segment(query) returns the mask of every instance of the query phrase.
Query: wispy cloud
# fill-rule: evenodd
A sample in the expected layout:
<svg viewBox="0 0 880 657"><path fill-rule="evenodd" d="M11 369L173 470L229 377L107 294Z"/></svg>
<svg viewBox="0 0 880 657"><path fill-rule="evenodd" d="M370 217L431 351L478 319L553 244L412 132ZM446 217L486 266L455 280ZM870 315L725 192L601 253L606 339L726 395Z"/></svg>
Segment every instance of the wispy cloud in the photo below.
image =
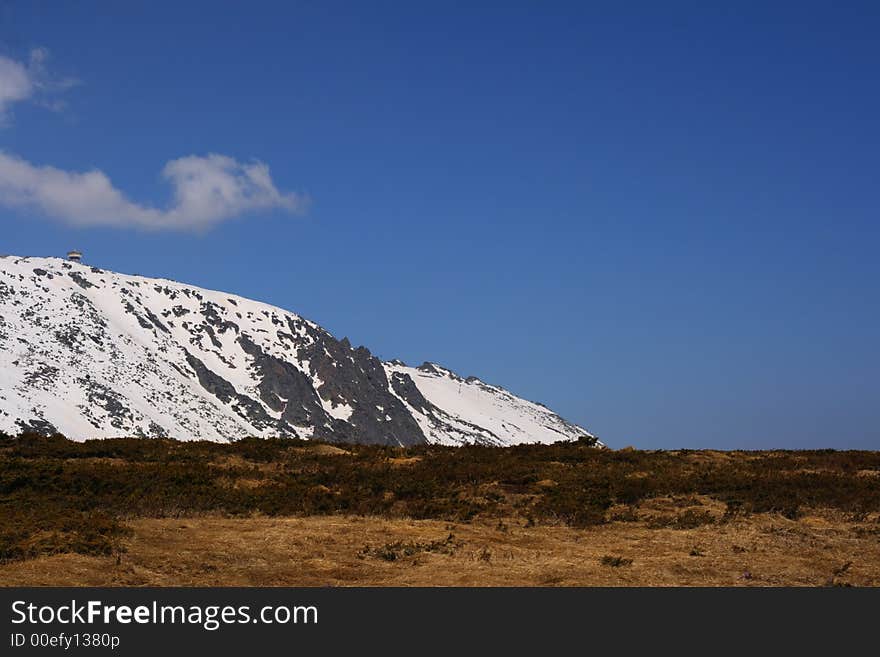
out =
<svg viewBox="0 0 880 657"><path fill-rule="evenodd" d="M65 102L57 96L80 83L74 78L60 78L51 74L48 69L49 51L44 48L35 48L30 51L27 61L20 62L5 56L0 56L0 126L9 124L10 118L10 109L13 104L29 100L53 111L59 111L65 107Z"/></svg>
<svg viewBox="0 0 880 657"><path fill-rule="evenodd" d="M267 165L259 161L241 162L225 155L189 156L169 161L161 171L161 178L171 186L171 201L163 207L139 203L130 199L114 185L108 175L100 170L70 171L47 165L37 165L13 154L0 151L0 206L34 211L73 226L130 227L157 230L204 230L226 220L257 211L279 210L298 213L306 208L307 198L298 194L279 191L273 182ZM66 104L59 95L79 83L77 79L57 77L47 69L51 54L44 48L31 49L26 62L0 56L0 127L10 122L11 106L26 101L54 111L62 110Z"/></svg>
<svg viewBox="0 0 880 657"><path fill-rule="evenodd" d="M14 103L27 99L34 93L34 86L26 67L9 58L0 56L0 125L8 122L9 107Z"/></svg>
<svg viewBox="0 0 880 657"><path fill-rule="evenodd" d="M98 226L127 227L162 230L203 230L225 220L255 211L278 210L297 212L305 209L308 199L298 194L281 192L274 185L267 165L258 161L243 163L225 155L189 156L169 161L162 170L162 178L172 186L172 203L164 209L140 204L129 199L115 187L108 176L100 170L79 172L62 170L51 166L38 166L13 155L0 152L0 205L36 210L70 225L81 227Z"/></svg>

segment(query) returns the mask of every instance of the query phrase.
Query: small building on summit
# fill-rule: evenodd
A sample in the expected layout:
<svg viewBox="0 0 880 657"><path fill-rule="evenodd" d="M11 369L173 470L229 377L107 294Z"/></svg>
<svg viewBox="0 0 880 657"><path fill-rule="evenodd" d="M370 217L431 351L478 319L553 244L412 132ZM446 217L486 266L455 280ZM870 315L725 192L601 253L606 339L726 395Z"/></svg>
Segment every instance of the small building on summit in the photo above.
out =
<svg viewBox="0 0 880 657"><path fill-rule="evenodd" d="M81 262L82 257L82 253L77 250L72 250L67 253L67 259L77 263Z"/></svg>

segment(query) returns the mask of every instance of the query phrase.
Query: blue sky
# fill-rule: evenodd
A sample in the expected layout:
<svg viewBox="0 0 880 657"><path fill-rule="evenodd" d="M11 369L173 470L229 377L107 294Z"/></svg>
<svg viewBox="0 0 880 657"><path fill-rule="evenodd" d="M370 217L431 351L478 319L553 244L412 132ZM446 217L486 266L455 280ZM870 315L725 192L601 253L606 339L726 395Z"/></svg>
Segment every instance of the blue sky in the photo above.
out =
<svg viewBox="0 0 880 657"><path fill-rule="evenodd" d="M87 3L2 2L0 11L0 252L47 256L78 246L93 265L231 291L294 310L379 355L415 364L429 359L509 388L590 428L612 446L749 448L790 447L880 448L878 190L880 11L875 3L691 3L216 3Z"/></svg>

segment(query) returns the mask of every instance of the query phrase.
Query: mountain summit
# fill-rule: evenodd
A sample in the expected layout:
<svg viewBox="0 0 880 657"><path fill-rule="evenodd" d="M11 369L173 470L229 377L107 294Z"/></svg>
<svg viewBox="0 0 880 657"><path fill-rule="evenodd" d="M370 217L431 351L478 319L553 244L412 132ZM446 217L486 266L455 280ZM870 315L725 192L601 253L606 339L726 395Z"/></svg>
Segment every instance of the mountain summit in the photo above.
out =
<svg viewBox="0 0 880 657"><path fill-rule="evenodd" d="M353 348L347 339L338 340L320 326L293 313L257 301L166 280L120 274L61 259L5 256L0 257L0 432L60 432L75 439L127 436L228 440L249 436L285 436L337 441L402 445L425 443L507 445L575 439L590 433L547 409L473 377L465 379L432 362L415 368L398 361L382 362L363 347Z"/></svg>

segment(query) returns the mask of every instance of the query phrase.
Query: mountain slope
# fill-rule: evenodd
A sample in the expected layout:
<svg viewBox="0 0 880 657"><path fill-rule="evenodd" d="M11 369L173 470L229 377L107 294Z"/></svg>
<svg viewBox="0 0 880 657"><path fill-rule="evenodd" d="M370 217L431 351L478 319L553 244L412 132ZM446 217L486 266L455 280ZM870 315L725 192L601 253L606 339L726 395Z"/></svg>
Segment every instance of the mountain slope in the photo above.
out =
<svg viewBox="0 0 880 657"><path fill-rule="evenodd" d="M0 257L0 431L14 434L24 429L62 433L76 439L127 435L222 440L251 436L294 436L327 440L404 445L423 443L508 445L524 442L552 442L590 434L544 408L473 378L465 380L433 363L412 369L397 361L383 363L363 347L353 348L346 339L338 340L313 322L279 308L226 293L207 290L166 280L119 274L60 259Z"/></svg>

